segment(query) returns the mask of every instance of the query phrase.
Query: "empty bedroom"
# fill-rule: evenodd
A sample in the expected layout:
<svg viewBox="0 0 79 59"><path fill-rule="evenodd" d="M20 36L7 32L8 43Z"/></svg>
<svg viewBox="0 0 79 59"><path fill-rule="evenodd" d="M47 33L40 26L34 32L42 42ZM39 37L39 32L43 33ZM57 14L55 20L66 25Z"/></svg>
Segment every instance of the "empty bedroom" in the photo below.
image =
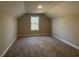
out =
<svg viewBox="0 0 79 59"><path fill-rule="evenodd" d="M79 1L47 1L0 1L0 56L3 57L79 57Z"/></svg>

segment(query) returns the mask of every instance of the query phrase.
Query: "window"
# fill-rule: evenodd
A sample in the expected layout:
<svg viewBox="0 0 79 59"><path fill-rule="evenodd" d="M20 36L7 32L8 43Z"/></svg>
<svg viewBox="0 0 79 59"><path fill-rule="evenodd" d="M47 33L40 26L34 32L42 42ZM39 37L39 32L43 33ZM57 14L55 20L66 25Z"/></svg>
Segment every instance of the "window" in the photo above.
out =
<svg viewBox="0 0 79 59"><path fill-rule="evenodd" d="M39 31L39 16L31 16L31 31Z"/></svg>

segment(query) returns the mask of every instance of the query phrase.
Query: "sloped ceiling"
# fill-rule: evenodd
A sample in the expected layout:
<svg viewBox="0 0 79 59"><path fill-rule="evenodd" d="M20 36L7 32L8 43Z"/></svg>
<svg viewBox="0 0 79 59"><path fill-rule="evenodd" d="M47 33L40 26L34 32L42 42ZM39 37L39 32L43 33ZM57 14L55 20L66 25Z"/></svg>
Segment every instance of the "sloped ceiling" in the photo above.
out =
<svg viewBox="0 0 79 59"><path fill-rule="evenodd" d="M58 17L68 15L79 13L79 2L78 1L76 2L71 2L67 1L69 2L64 2L60 4L53 8L51 8L51 10L45 14L52 16L50 17Z"/></svg>
<svg viewBox="0 0 79 59"><path fill-rule="evenodd" d="M19 17L20 16L26 12L25 9L25 7L24 2L20 1L0 1L0 11L2 11L10 15L15 17Z"/></svg>
<svg viewBox="0 0 79 59"><path fill-rule="evenodd" d="M25 1L26 12L29 13L44 13L48 12L51 8L53 8L60 3L62 2L50 1L27 1L26 3ZM40 9L38 9L39 4L40 5L42 5L42 8Z"/></svg>
<svg viewBox="0 0 79 59"><path fill-rule="evenodd" d="M79 2L77 2L79 1L75 2L70 1L72 2L67 1L69 2L65 1L64 2L62 1L2 1L4 2L0 1L0 11L3 11L9 14L10 15L17 17L19 17L24 14L27 13L43 13L48 16L51 17L57 17L70 14L79 13ZM38 9L38 5L42 5L44 7L42 9Z"/></svg>
<svg viewBox="0 0 79 59"><path fill-rule="evenodd" d="M79 2L78 1L74 2L75 1L71 2L73 1L68 2L70 1L61 1L63 2L59 1L61 2L53 1L48 1L36 2L30 1L32 2L25 2L26 12L29 13L43 13L47 15L48 16L53 17L57 17L71 14L78 13L79 13ZM42 9L38 9L38 5L42 5L44 7Z"/></svg>

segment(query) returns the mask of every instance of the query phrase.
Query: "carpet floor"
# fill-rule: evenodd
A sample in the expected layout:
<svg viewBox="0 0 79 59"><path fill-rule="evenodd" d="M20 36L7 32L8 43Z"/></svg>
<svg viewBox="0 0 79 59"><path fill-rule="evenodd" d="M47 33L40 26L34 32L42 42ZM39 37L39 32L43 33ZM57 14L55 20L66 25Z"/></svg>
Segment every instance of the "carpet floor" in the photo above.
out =
<svg viewBox="0 0 79 59"><path fill-rule="evenodd" d="M30 37L21 37L15 41L13 45L11 47L7 52L4 57L79 57L79 50L77 50L71 47L57 39L50 36L32 36Z"/></svg>

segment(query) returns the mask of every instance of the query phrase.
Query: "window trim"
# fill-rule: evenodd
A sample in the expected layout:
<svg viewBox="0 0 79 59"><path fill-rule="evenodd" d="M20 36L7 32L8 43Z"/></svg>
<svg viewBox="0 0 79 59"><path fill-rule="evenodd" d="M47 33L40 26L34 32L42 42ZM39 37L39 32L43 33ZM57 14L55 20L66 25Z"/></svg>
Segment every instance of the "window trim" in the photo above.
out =
<svg viewBox="0 0 79 59"><path fill-rule="evenodd" d="M40 29L40 25L38 25L38 30L32 30L31 27L31 23L32 25L31 21L31 17L39 17L38 21L39 19L39 24L40 22L40 17L36 15L37 16L33 15L30 17L30 30L33 31L39 31Z"/></svg>

